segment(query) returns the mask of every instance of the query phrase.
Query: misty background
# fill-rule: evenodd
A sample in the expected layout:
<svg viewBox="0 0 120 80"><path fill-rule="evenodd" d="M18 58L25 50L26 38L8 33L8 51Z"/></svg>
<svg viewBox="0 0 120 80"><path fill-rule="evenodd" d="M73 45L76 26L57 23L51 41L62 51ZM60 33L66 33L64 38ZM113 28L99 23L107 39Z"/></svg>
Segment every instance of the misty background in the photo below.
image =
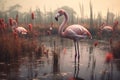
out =
<svg viewBox="0 0 120 80"><path fill-rule="evenodd" d="M80 2L76 4L73 6L77 5L78 5L79 10L78 10L76 11L74 8L70 7L74 5L72 5L70 6L64 5L59 7L59 5L57 6L55 10L52 7L48 9L45 7L49 7L47 5L47 1L46 4L42 6L44 7L39 7L39 6L33 9L32 7L28 7L28 10L27 11L23 11L24 9L27 5L28 4L29 6L29 3L26 4L26 6L22 6L22 5L16 3L16 5L14 2L15 0L10 1L6 0L0 0L1 9L0 10L0 18L4 18L5 22L7 23L9 18L11 18L11 17L15 19L17 16L18 18L19 25L20 24L26 24L33 23L32 19L31 18L31 13L34 13L35 15L34 24L38 25L38 27L40 27L39 25L44 25L45 29L47 26L45 25L48 25L52 23L55 23L54 17L56 12L57 12L58 9L62 8L66 10L68 12L69 16L69 23L67 24L74 24L72 23L76 24L77 23L85 26L86 27L95 28L100 27L100 25L104 22L108 25L113 25L113 22L117 20L120 21L120 18L119 13L116 12L116 15L114 12L110 11L110 10L108 7L105 14L103 16L102 11L100 11L95 14L94 12L95 6L94 8L95 3L91 1L87 2L90 4L87 5L88 7L88 11L86 9L86 5L87 4L80 3ZM9 4L9 8L8 6L8 3L10 3L10 2L15 4ZM52 4L57 4L53 2L52 2ZM89 12L88 13L86 16L86 12ZM60 25L61 21L61 19L59 22ZM21 1L17 1L20 2L21 4ZM102 8L102 3L101 6ZM78 11L79 11L79 13L77 12Z"/></svg>

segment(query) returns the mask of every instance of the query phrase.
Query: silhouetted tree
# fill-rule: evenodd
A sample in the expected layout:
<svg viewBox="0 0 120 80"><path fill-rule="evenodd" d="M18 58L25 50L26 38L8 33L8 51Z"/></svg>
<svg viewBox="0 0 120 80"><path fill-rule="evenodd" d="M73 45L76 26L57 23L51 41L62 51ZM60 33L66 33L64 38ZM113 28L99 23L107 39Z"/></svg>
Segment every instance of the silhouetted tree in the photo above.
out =
<svg viewBox="0 0 120 80"><path fill-rule="evenodd" d="M98 26L99 28L102 23L102 16L100 12L99 12L97 18Z"/></svg>
<svg viewBox="0 0 120 80"><path fill-rule="evenodd" d="M83 4L81 4L79 3L80 12L81 16L81 20L80 18L82 24L83 22L84 24L84 8Z"/></svg>
<svg viewBox="0 0 120 80"><path fill-rule="evenodd" d="M36 12L35 10L36 16L36 23L39 24L43 23L43 16L42 18L43 14L40 10L40 8L36 8Z"/></svg>
<svg viewBox="0 0 120 80"><path fill-rule="evenodd" d="M90 4L90 27L92 30L93 26L93 10L92 5L90 0L89 6Z"/></svg>

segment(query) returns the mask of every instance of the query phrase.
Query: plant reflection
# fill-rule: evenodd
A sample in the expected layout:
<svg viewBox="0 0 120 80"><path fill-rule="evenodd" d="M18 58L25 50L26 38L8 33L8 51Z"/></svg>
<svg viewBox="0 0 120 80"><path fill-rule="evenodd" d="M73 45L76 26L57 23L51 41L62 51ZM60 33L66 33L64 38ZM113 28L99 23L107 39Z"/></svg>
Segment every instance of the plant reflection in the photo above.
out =
<svg viewBox="0 0 120 80"><path fill-rule="evenodd" d="M56 74L60 72L60 68L59 61L59 55L55 52L53 52L53 74Z"/></svg>
<svg viewBox="0 0 120 80"><path fill-rule="evenodd" d="M101 73L101 80L112 80L113 74L113 57L112 53L108 52L107 51L105 58L104 69Z"/></svg>
<svg viewBox="0 0 120 80"><path fill-rule="evenodd" d="M90 64L91 62L91 67L92 69L91 68L90 80L95 80L96 76L95 78L96 75L95 74L96 60L93 50L95 48L91 45L90 44L89 51L89 55L88 64L88 68L86 69L90 68ZM95 45L95 47L96 47L96 46Z"/></svg>

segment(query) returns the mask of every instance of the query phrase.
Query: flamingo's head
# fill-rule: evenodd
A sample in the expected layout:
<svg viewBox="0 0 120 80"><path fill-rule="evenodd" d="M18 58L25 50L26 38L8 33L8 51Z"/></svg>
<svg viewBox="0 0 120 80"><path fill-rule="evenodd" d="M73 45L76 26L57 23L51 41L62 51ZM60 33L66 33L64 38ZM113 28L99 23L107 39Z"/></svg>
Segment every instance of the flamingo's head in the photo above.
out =
<svg viewBox="0 0 120 80"><path fill-rule="evenodd" d="M92 39L92 36L90 32L88 30L87 32L87 36L91 39Z"/></svg>
<svg viewBox="0 0 120 80"><path fill-rule="evenodd" d="M104 27L105 25L106 27L106 23L104 21L99 28L100 31L101 29L101 32Z"/></svg>
<svg viewBox="0 0 120 80"><path fill-rule="evenodd" d="M102 33L103 29L106 25L106 23L104 21L98 29L97 35L100 37Z"/></svg>
<svg viewBox="0 0 120 80"><path fill-rule="evenodd" d="M65 14L65 10L61 9L57 12L57 13L55 17L55 20L58 21L58 18L64 14Z"/></svg>

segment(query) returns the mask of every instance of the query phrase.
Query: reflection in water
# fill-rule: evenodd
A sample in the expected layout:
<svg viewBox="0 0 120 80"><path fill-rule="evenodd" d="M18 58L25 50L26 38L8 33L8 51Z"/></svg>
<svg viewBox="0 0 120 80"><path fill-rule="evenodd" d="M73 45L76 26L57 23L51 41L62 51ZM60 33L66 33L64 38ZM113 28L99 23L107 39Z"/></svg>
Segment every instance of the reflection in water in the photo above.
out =
<svg viewBox="0 0 120 80"><path fill-rule="evenodd" d="M79 67L80 61L78 56L78 64L75 60L74 72L74 79L72 80L84 80L84 79L79 77L78 75L79 75L80 68Z"/></svg>
<svg viewBox="0 0 120 80"><path fill-rule="evenodd" d="M94 46L90 45L89 49L89 53L88 66L88 70L90 68L90 64L91 62L91 67L92 67L90 76L90 80L95 80L95 73L96 61L95 56L93 51L93 47Z"/></svg>
<svg viewBox="0 0 120 80"><path fill-rule="evenodd" d="M110 64L106 64L105 62L104 69L101 73L101 80L112 80L112 75L110 75Z"/></svg>
<svg viewBox="0 0 120 80"><path fill-rule="evenodd" d="M56 41L54 41L54 51L52 52L53 54L53 76L52 80L62 80L62 77L60 71L60 48L59 50L56 46Z"/></svg>
<svg viewBox="0 0 120 80"><path fill-rule="evenodd" d="M90 66L90 64L93 51L93 46L90 46L89 49L89 54L88 65L88 69Z"/></svg>
<svg viewBox="0 0 120 80"><path fill-rule="evenodd" d="M96 60L93 55L92 66L91 72L91 76L90 80L96 80L95 77L96 79L95 70L96 64Z"/></svg>
<svg viewBox="0 0 120 80"><path fill-rule="evenodd" d="M55 74L60 73L60 69L59 60L59 54L58 54L55 52L53 52L53 73Z"/></svg>
<svg viewBox="0 0 120 80"><path fill-rule="evenodd" d="M80 62L79 58L78 56L78 61L77 65L75 60L74 72L74 78L77 78L79 73L79 63L80 65L79 60Z"/></svg>
<svg viewBox="0 0 120 80"><path fill-rule="evenodd" d="M4 79L7 80L120 80L120 60L117 60L113 59L112 62L108 63L105 63L104 60L107 49L105 50L101 47L106 47L109 45L102 44L100 43L99 47L95 47L90 44L90 43L85 41L80 43L80 52L81 50L80 54L82 54L82 59L77 57L76 59L77 61L74 60L74 57L75 58L73 53L74 51L74 47L71 43L70 41L64 40L63 44L62 46L60 41L57 41L53 43L51 47L49 44L49 51L47 56L42 52L40 47L39 46L37 54L33 53L35 52L27 53L26 52L26 56L22 57L16 62L11 63L1 62L0 65L0 80ZM65 54L63 51L64 45L65 47ZM43 42L45 43L45 45L50 43L48 42ZM59 40L58 37L57 40ZM46 37L45 39L47 40ZM48 62L49 59L49 64ZM42 37L41 39L43 39ZM54 47L53 45L54 43ZM52 50L54 51L51 51Z"/></svg>
<svg viewBox="0 0 120 80"><path fill-rule="evenodd" d="M101 75L101 79L104 80L114 80L112 79L113 75L113 63L112 59L113 61L113 57L112 53L108 53L110 52L106 53L105 59L104 68Z"/></svg>

